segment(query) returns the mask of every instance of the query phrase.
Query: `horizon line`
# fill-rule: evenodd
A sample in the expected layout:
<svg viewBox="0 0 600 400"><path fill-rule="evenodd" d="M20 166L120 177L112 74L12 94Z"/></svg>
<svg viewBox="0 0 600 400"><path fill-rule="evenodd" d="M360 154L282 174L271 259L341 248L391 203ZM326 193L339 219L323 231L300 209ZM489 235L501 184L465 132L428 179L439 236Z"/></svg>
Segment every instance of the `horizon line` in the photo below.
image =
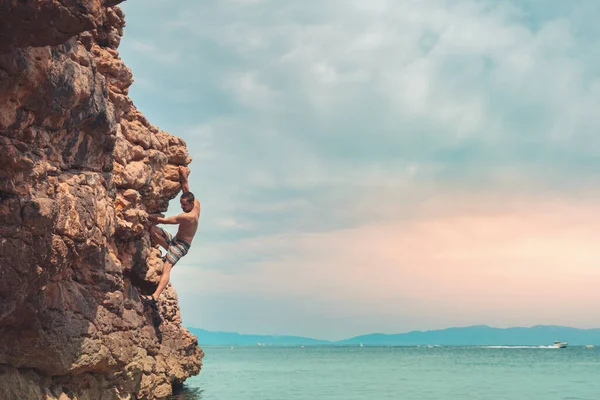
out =
<svg viewBox="0 0 600 400"><path fill-rule="evenodd" d="M203 328L188 326L183 326L187 329L198 329L213 333L221 333L242 335L249 336L262 336L285 337L295 337L307 339L331 342L336 342L353 339L364 336L377 335L384 335L388 336L397 335L403 335L411 333L415 333L437 332L452 329L483 328L487 328L500 330L519 329L530 329L543 327L548 328L563 328L586 331L600 330L600 327L588 328L578 328L576 327L563 325L539 324L527 326L496 327L491 325L479 324L478 325L452 326L444 328L423 330L412 330L403 332L391 333L376 332L360 334L354 336L336 340L325 339L321 339L314 337L305 336L294 334L272 334L250 333L244 333L233 331L229 331L211 330Z"/></svg>

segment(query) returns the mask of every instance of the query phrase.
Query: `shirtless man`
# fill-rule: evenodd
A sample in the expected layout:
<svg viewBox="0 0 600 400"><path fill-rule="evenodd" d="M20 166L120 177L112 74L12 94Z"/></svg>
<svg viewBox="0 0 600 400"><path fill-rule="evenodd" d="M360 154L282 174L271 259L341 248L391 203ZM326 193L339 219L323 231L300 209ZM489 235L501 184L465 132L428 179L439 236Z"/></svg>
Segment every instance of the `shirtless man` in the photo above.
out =
<svg viewBox="0 0 600 400"><path fill-rule="evenodd" d="M180 198L180 203L181 207L184 212L172 217L164 218L153 215L148 216L149 221L155 224L179 224L177 235L173 238L169 233L155 225L150 226L150 233L153 240L167 250L161 279L154 293L150 296L142 295L141 298L144 303L153 306L155 306L160 295L169 281L171 268L188 252L197 229L200 212L200 203L189 190L188 177L189 171L185 166L180 166L179 169L181 186L183 193Z"/></svg>

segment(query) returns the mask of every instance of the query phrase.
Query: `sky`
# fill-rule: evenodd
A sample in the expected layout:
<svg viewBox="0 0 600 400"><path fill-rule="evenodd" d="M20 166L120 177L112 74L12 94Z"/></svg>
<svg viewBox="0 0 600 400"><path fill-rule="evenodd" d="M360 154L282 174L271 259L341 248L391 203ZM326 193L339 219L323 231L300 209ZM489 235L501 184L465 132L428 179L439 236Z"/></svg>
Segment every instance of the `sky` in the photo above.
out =
<svg viewBox="0 0 600 400"><path fill-rule="evenodd" d="M600 279L600 45L600 8L595 0L300 0L177 0L129 0L122 4L127 24L119 52L135 76L129 97L154 125L185 140L192 158L190 187L202 203L201 223L190 253L175 266L171 278L179 297L184 325L211 330L261 334L288 334L335 340L375 332L392 333L484 324L500 327L552 324L586 328L599 327ZM180 212L177 200L172 200L168 216Z"/></svg>

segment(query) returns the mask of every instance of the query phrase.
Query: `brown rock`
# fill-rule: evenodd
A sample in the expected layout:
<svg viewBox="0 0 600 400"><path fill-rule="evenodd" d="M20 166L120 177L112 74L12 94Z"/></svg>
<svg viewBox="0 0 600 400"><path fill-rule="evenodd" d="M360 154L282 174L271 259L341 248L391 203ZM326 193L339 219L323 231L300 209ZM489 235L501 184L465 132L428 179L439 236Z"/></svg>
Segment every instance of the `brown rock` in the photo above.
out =
<svg viewBox="0 0 600 400"><path fill-rule="evenodd" d="M164 291L156 315L139 303L139 292L151 292L161 277L162 265L159 251L151 246L147 230L147 214L165 211L180 189L176 167L190 162L184 141L156 128L138 111L126 95L134 77L118 56L116 49L123 33L124 17L115 0L90 0L16 1L0 0L0 399L106 399L153 398L170 394L172 386L199 372L203 355L195 337L182 328L176 293L171 286Z"/></svg>

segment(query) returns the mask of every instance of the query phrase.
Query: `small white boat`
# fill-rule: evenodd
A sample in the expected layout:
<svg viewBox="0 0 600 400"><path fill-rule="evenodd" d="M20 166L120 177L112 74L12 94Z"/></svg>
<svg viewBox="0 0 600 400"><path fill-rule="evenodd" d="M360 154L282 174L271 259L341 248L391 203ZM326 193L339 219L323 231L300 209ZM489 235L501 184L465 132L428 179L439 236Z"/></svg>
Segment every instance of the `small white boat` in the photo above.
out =
<svg viewBox="0 0 600 400"><path fill-rule="evenodd" d="M365 346L361 343L360 342L359 347L363 347Z"/></svg>
<svg viewBox="0 0 600 400"><path fill-rule="evenodd" d="M556 341L555 340L553 347L560 348L566 348L568 346L568 342Z"/></svg>
<svg viewBox="0 0 600 400"><path fill-rule="evenodd" d="M593 345L586 345L585 348L592 349L596 347Z"/></svg>

